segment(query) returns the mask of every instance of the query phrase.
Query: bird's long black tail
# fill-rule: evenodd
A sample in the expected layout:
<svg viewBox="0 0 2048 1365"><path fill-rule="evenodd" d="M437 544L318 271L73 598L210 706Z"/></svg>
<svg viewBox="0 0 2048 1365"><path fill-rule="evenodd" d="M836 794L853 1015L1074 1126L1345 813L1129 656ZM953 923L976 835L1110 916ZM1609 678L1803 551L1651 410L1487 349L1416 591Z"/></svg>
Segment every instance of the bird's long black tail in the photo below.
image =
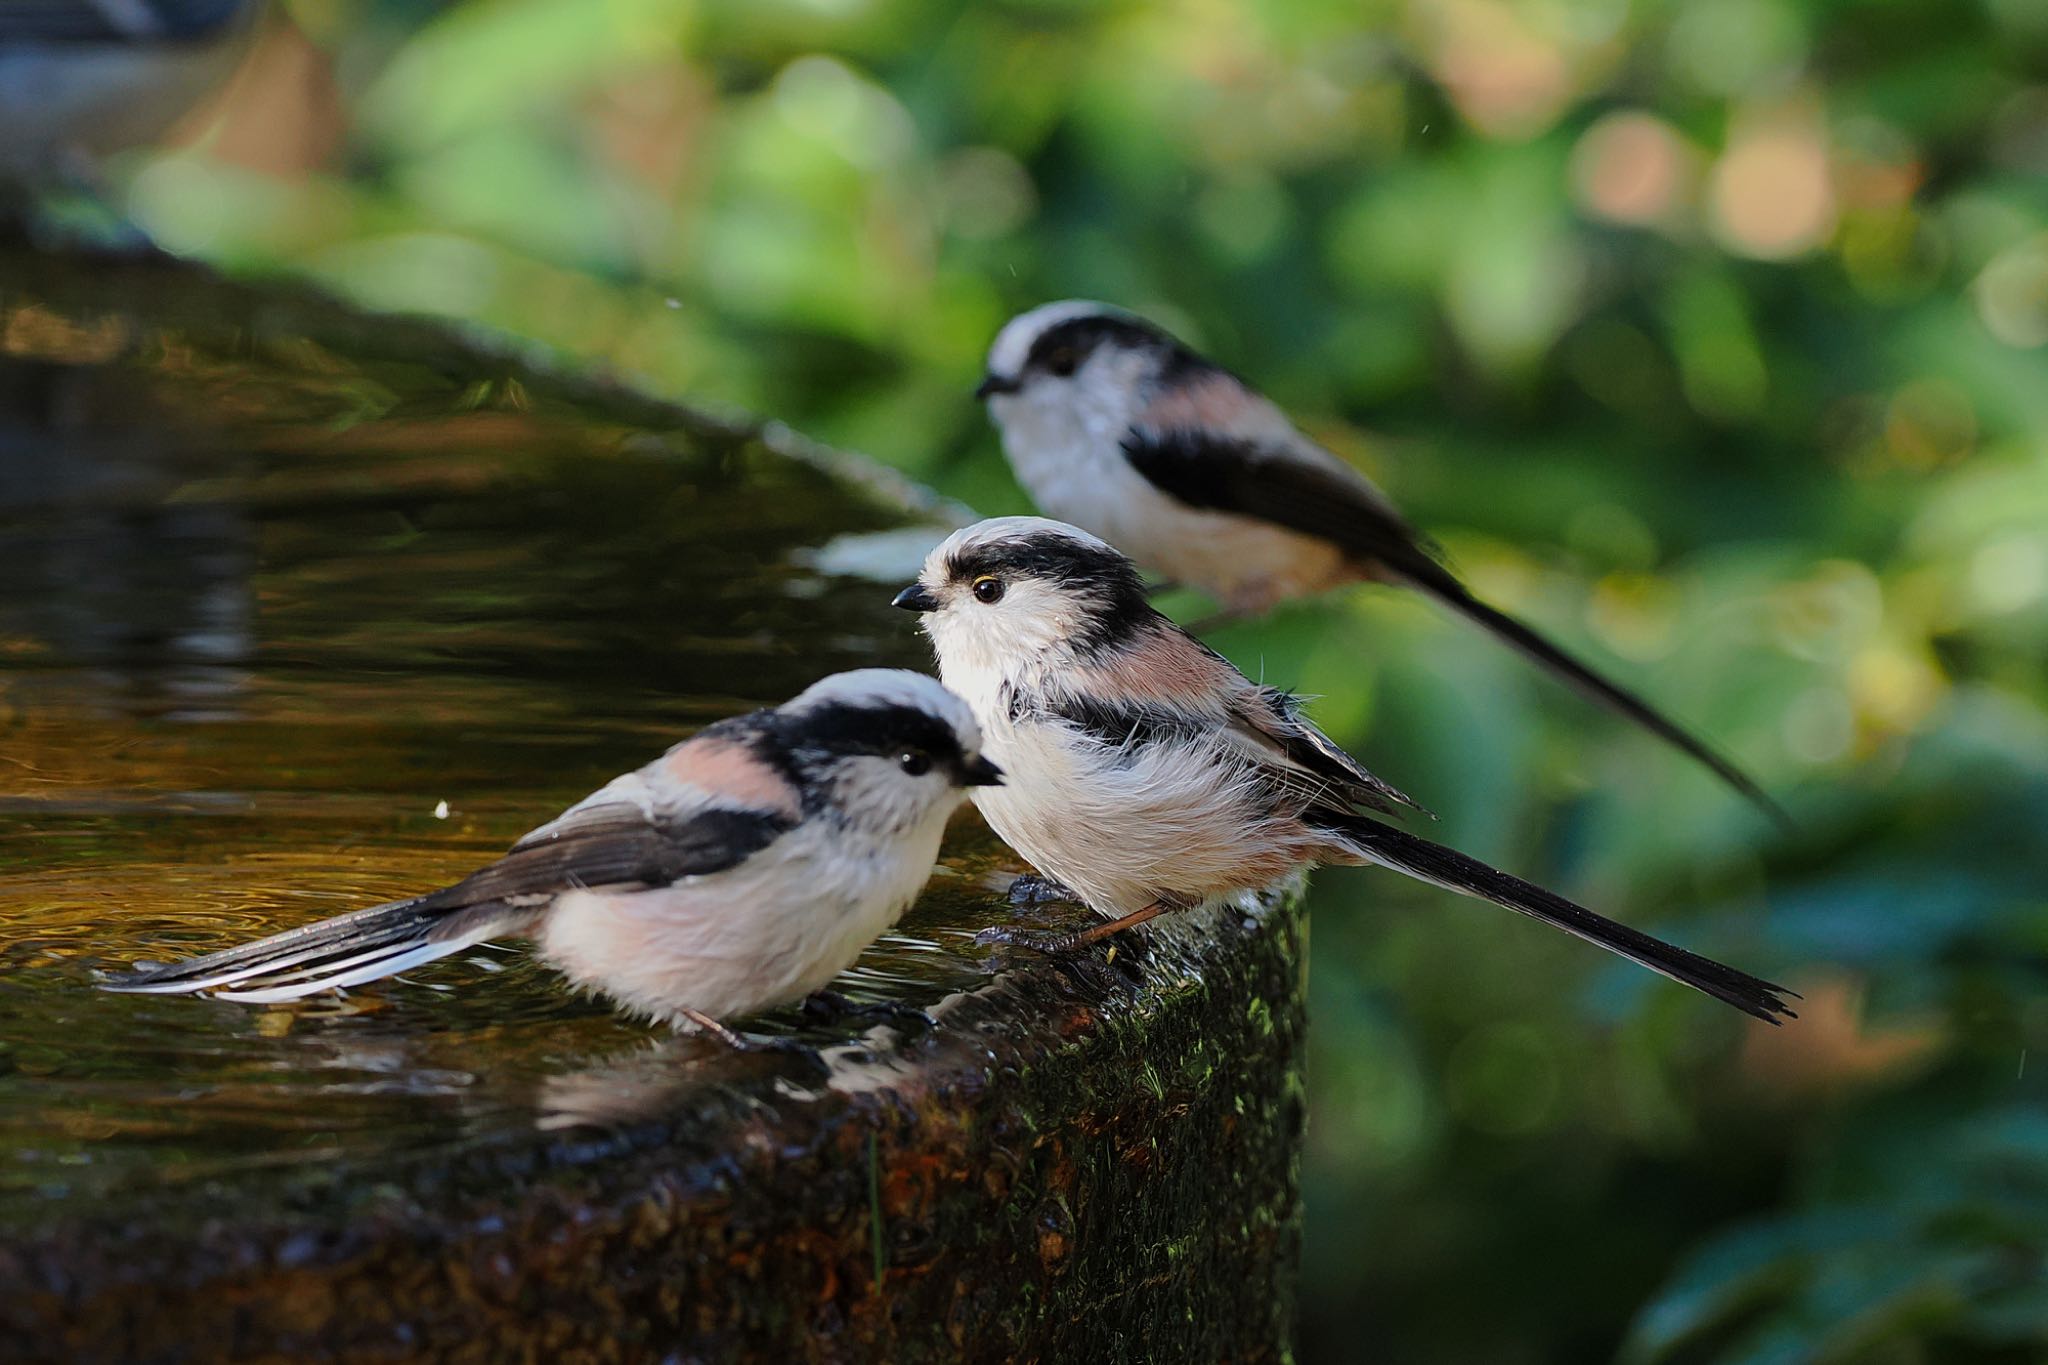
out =
<svg viewBox="0 0 2048 1365"><path fill-rule="evenodd" d="M1348 812L1317 810L1307 817L1356 852L1360 861L1378 864L1461 894L1482 899L1555 926L1772 1024L1796 1015L1783 998L1793 992L1608 919L1540 887L1500 871L1455 850L1427 841L1368 817Z"/></svg>
<svg viewBox="0 0 2048 1365"><path fill-rule="evenodd" d="M277 1002L381 979L451 954L490 938L516 931L518 915L501 905L483 904L451 910L435 905L431 896L370 907L197 958L147 969L101 983L105 990L127 993L212 993L226 999L258 1003Z"/></svg>
<svg viewBox="0 0 2048 1365"><path fill-rule="evenodd" d="M1407 581L1471 619L1595 701L1623 715L1704 765L1785 829L1795 825L1788 813L1740 768L1638 696L1602 676L1525 623L1473 597L1453 576L1442 571L1405 576Z"/></svg>

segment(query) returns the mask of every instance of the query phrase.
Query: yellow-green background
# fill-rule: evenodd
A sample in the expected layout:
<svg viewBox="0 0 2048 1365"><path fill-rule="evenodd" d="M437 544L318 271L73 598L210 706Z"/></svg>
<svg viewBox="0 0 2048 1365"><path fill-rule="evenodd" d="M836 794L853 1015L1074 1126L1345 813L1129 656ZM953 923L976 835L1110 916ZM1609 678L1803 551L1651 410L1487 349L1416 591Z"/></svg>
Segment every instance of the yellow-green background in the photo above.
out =
<svg viewBox="0 0 2048 1365"><path fill-rule="evenodd" d="M1248 671L1312 694L1328 727L1443 816L1440 834L1463 847L1803 990L1804 1019L1775 1033L1539 928L1374 874L1326 873L1316 887L1303 1354L1325 1361L2029 1361L2048 1357L2048 1054L2048 825L2048 6L2037 0L1282 0L1144 5L933 0L293 0L226 99L186 125L181 150L115 166L121 206L163 243L241 272L303 275L372 306L473 320L683 399L764 414L896 465L991 514L1027 509L970 394L987 341L1009 313L1055 297L1093 295L1148 312L1270 391L1391 490L1483 594L1538 623L1738 754L1800 817L1782 838L1701 773L1424 604L1372 590L1298 607L1216 639Z"/></svg>

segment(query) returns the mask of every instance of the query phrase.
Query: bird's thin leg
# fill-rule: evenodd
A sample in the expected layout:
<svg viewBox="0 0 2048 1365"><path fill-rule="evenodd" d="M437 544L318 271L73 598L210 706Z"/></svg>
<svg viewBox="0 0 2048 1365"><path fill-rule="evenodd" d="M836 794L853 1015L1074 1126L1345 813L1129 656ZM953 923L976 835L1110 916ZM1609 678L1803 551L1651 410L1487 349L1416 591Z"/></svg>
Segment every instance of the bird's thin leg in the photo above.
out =
<svg viewBox="0 0 2048 1365"><path fill-rule="evenodd" d="M684 1009L678 1012L704 1032L718 1039L736 1051L750 1051L752 1047L751 1041L708 1014L692 1009Z"/></svg>
<svg viewBox="0 0 2048 1365"><path fill-rule="evenodd" d="M793 1053L813 1057L817 1056L815 1050L793 1038L754 1038L740 1033L701 1011L684 1008L679 1014L733 1050L744 1053L775 1052Z"/></svg>
<svg viewBox="0 0 2048 1365"><path fill-rule="evenodd" d="M1165 901L1155 901L1148 906L1114 920L1099 923L1085 930L1060 932L1038 931L1000 926L984 929L975 936L978 944L996 944L1024 948L1050 955L1070 955L1116 933L1143 924L1172 907Z"/></svg>

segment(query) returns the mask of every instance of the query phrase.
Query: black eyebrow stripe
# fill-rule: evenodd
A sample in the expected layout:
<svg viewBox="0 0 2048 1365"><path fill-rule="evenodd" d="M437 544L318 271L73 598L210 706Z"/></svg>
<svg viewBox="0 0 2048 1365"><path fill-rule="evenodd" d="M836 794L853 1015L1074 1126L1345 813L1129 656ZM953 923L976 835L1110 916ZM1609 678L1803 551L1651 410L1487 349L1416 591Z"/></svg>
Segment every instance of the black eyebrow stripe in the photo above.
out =
<svg viewBox="0 0 2048 1365"><path fill-rule="evenodd" d="M1044 365L1056 351L1071 348L1084 358L1107 341L1135 349L1148 349L1160 353L1159 380L1173 383L1201 373L1222 372L1222 368L1155 325L1138 318L1113 314L1094 314L1065 320L1046 329L1033 343L1021 368L1027 370Z"/></svg>
<svg viewBox="0 0 2048 1365"><path fill-rule="evenodd" d="M1149 346L1177 344L1160 329L1139 319L1110 314L1089 314L1064 320L1048 328L1035 339L1027 356L1027 364L1042 361L1058 350L1071 347L1085 353L1104 342L1113 340L1128 345Z"/></svg>
<svg viewBox="0 0 2048 1365"><path fill-rule="evenodd" d="M771 710L736 719L747 722L743 737L756 756L787 778L798 788L805 811L812 814L825 807L829 793L817 780L820 770L838 760L859 755L887 756L909 749L923 750L944 768L962 772L968 761L952 725L916 707L885 703L865 704L831 701L794 716Z"/></svg>
<svg viewBox="0 0 2048 1365"><path fill-rule="evenodd" d="M955 552L948 561L949 577L958 582L984 574L1013 574L1030 577L1042 577L1077 586L1121 587L1127 584L1142 590L1142 581L1133 563L1114 550L1090 545L1062 536L1034 536L975 545Z"/></svg>
<svg viewBox="0 0 2048 1365"><path fill-rule="evenodd" d="M885 703L868 705L836 702L820 705L792 718L782 717L780 739L793 750L820 755L881 754L905 748L924 749L939 758L960 758L962 749L952 725L919 708Z"/></svg>

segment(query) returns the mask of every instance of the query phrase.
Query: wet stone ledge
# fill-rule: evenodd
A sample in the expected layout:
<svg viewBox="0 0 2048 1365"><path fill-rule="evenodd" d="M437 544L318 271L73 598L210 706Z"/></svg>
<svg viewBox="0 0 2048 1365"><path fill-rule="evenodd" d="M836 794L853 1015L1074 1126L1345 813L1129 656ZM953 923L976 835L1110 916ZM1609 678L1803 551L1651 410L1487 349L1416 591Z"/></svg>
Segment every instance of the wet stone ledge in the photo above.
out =
<svg viewBox="0 0 2048 1365"><path fill-rule="evenodd" d="M47 1360L893 1360L1272 1360L1286 1355L1297 1245L1296 1157L1302 1125L1297 915L1281 910L1249 925L1226 913L1156 934L1141 964L1030 964L933 1003L929 1034L822 1043L817 1066L786 1056L722 1056L693 1039L665 1039L540 1086L534 1132L499 1132L464 1150L393 1154L390 1164L253 1203L229 1178L163 1201L61 1213L0 1249L0 1338Z"/></svg>
<svg viewBox="0 0 2048 1365"><path fill-rule="evenodd" d="M874 573L930 536L939 509L884 473L416 323L368 318L301 290L240 286L163 260L40 255L0 251L0 642L0 1138L0 1361L1027 1361L1278 1360L1290 1356L1299 1236L1303 923L1296 903L1182 916L1119 948L1070 961L988 953L972 933L1018 914L992 888L1017 867L968 813L922 903L839 984L856 999L914 1005L930 1023L776 1015L746 1024L811 1050L747 1054L621 1021L515 954L479 953L349 999L278 1010L94 992L95 972L230 941L459 877L546 814L711 718L783 697L832 668L926 662Z"/></svg>

